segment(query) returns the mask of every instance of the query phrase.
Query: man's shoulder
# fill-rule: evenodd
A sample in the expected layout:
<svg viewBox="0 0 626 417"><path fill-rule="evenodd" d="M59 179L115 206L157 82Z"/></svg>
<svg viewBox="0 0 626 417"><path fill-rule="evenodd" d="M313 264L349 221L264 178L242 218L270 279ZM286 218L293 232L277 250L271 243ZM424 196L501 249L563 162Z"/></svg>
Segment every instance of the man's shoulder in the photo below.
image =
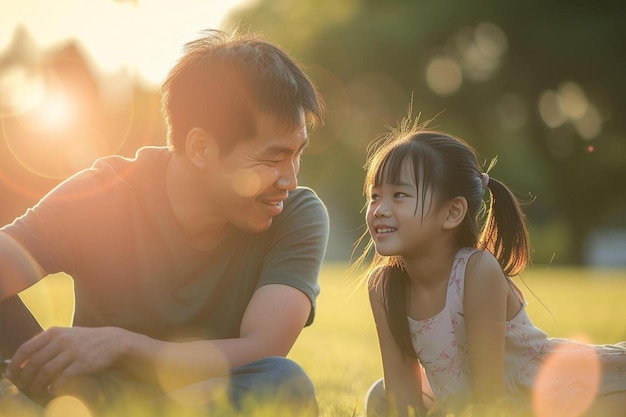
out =
<svg viewBox="0 0 626 417"><path fill-rule="evenodd" d="M118 155L110 155L97 159L90 168L79 173L69 180L85 181L97 184L105 189L119 185L125 184L134 188L139 187L143 187L147 184L151 184L164 175L168 160L172 153L167 147L144 147L139 149L133 157L129 157Z"/></svg>
<svg viewBox="0 0 626 417"><path fill-rule="evenodd" d="M158 148L141 148L133 158L116 155L101 157L94 162L90 168L81 171L63 181L52 190L44 199L49 203L53 201L62 202L85 200L95 199L99 195L109 199L112 191L117 195L123 190L128 190L146 187L145 184L154 183L160 172L164 172L170 151L166 148Z"/></svg>
<svg viewBox="0 0 626 417"><path fill-rule="evenodd" d="M302 186L298 186L296 189L290 192L286 202L293 204L293 203L297 203L305 201L316 201L323 205L323 203L321 199L314 190L308 187Z"/></svg>
<svg viewBox="0 0 626 417"><path fill-rule="evenodd" d="M268 233L274 233L279 235L283 232L297 230L301 233L305 230L309 230L313 233L318 233L327 234L329 226L329 216L327 208L319 196L311 188L305 187L299 187L290 193L284 204L284 210L280 215L276 216Z"/></svg>
<svg viewBox="0 0 626 417"><path fill-rule="evenodd" d="M136 169L137 167L154 166L158 165L167 161L172 152L168 147L155 147L149 146L147 147L143 147L136 151L134 157L127 157L119 155L111 155L99 158L93 164L92 169L99 170L112 170L121 174Z"/></svg>
<svg viewBox="0 0 626 417"><path fill-rule="evenodd" d="M290 192L288 197L285 201L285 212L290 213L294 211L307 210L313 210L325 213L327 212L325 204L313 189L299 185L294 191Z"/></svg>

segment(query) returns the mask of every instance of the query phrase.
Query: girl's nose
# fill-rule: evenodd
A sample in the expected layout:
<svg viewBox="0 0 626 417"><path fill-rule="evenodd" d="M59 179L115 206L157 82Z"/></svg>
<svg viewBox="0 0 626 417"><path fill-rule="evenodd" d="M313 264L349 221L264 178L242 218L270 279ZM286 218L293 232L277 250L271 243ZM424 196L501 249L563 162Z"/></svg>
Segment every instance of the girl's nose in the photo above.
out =
<svg viewBox="0 0 626 417"><path fill-rule="evenodd" d="M390 213L388 209L386 204L384 204L381 202L375 210L374 213L375 217L389 217Z"/></svg>

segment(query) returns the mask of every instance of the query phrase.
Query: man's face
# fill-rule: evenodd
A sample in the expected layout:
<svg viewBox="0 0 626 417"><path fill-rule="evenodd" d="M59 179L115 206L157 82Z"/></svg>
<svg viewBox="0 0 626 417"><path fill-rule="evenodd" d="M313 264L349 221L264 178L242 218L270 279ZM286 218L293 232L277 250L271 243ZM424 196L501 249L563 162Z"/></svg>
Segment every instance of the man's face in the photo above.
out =
<svg viewBox="0 0 626 417"><path fill-rule="evenodd" d="M257 116L257 136L253 139L240 141L229 154L219 156L216 166L206 168L210 173L207 177L208 196L216 210L216 214L239 229L251 232L262 232L270 227L273 217L281 213L283 209L283 203L290 191L296 189L301 153L308 143L307 131L305 125L292 131L278 129L274 120L267 116Z"/></svg>

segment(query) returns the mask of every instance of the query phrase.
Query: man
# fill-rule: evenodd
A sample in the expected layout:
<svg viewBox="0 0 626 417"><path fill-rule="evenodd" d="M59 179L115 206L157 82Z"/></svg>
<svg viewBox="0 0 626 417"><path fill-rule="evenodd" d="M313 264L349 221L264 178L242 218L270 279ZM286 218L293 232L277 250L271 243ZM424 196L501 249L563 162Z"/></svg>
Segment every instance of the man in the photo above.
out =
<svg viewBox="0 0 626 417"><path fill-rule="evenodd" d="M185 54L172 69L162 88L162 105L168 129L168 148L147 147L140 149L132 160L113 155L96 161L92 167L64 181L24 215L0 230L0 297L14 304L16 294L48 274L64 271L73 277L76 304L73 327L48 329L18 347L6 369L6 376L28 395L44 404L56 395L71 394L96 411L141 404L165 410L183 407L206 411L215 408L222 390L229 406L242 413L246 406L275 405L290 415L318 414L312 384L299 366L285 358L303 327L312 323L318 291L317 278L328 239L328 212L312 190L296 186L301 154L308 143L307 126L314 127L323 121L323 104L317 90L299 66L283 50L255 35L209 31L206 36L186 45Z"/></svg>

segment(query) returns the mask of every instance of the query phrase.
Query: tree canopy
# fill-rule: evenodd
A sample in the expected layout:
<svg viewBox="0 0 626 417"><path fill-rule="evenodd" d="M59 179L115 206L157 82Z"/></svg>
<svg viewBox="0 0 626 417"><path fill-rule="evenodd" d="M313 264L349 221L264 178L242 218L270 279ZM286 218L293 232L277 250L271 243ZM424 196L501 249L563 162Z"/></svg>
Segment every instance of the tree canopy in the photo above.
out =
<svg viewBox="0 0 626 417"><path fill-rule="evenodd" d="M487 164L496 155L499 161L491 173L511 186L524 199L534 201L526 206L538 262L546 261L556 252L555 262L584 263L586 238L596 229L626 227L626 159L625 120L621 117L626 101L624 74L626 55L622 46L626 35L619 1L586 2L559 0L458 2L447 0L434 1L314 0L259 0L231 17L243 28L261 32L290 51L307 66L329 104L327 127L314 134L313 151L306 156L301 173L306 182L316 187L329 205L337 228L335 237L343 248L363 224L361 186L366 145L403 116L410 101L423 120L435 118L431 125L464 138L477 148Z"/></svg>

